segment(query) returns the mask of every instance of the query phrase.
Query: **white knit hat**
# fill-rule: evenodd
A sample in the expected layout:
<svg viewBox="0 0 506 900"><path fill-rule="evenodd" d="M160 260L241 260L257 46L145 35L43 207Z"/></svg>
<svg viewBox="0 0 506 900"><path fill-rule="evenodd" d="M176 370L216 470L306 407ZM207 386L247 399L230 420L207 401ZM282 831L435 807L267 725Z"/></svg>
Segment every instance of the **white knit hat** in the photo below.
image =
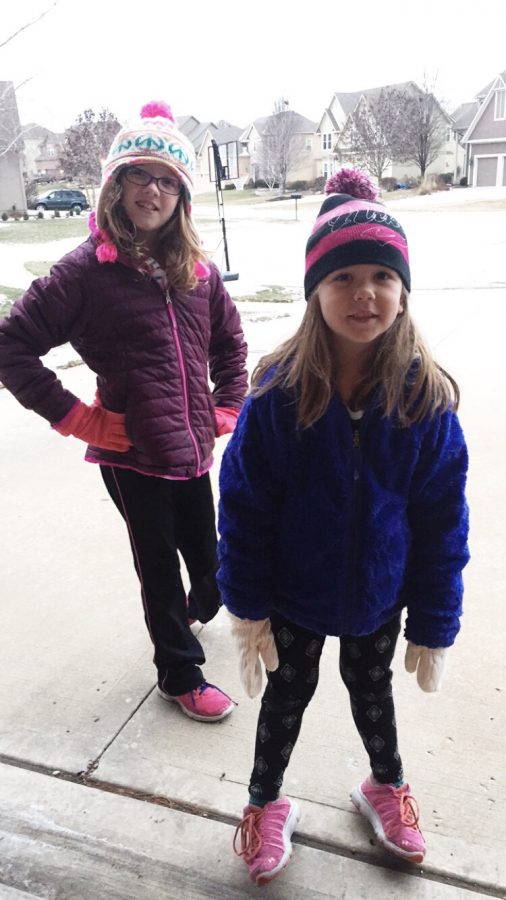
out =
<svg viewBox="0 0 506 900"><path fill-rule="evenodd" d="M126 165L149 163L166 164L180 179L187 190L190 199L193 186L193 176L195 169L195 156L194 149L190 141L177 127L170 107L162 102L153 101L142 107L139 121L121 129L114 138L102 171L102 188L118 169Z"/></svg>

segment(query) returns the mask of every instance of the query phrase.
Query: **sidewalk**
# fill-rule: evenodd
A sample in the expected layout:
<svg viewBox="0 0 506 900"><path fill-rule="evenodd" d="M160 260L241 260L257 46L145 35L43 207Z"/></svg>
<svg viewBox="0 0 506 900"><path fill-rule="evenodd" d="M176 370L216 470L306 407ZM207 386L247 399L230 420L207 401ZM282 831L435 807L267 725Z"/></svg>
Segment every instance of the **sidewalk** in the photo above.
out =
<svg viewBox="0 0 506 900"><path fill-rule="evenodd" d="M231 718L215 725L193 722L156 695L151 653L125 530L94 466L83 463L83 445L50 432L46 422L22 409L5 390L0 390L0 531L2 546L0 625L0 900L148 900L259 897L258 889L248 882L245 866L230 852L234 829L246 798L258 703L247 699L241 687L224 612L202 630L207 677L229 692L238 705ZM502 231L488 229L491 266L485 286L475 281L460 290L446 289L457 272L426 265L424 288L412 297L418 320L443 364L457 377L463 393L462 418L471 454L469 494L472 513L472 562L466 571L466 602L461 635L452 651L442 693L425 696L402 668L403 639L396 660L396 702L401 748L407 775L420 804L428 851L422 870L399 863L376 847L369 827L351 805L348 792L367 772L367 763L339 676L337 640L327 641L317 695L307 714L283 789L303 807L292 861L282 876L260 892L268 899L329 898L395 900L439 900L506 895L504 746L506 735L504 716L504 549L506 542L506 431L500 398L506 385L506 362L503 348L506 290L491 283L500 273ZM244 315L252 365L257 357L291 332L304 306L277 304L263 316ZM81 366L57 372L67 386L86 401L94 395L93 376ZM415 259L425 257L425 238L412 246ZM225 439L220 440L213 475L215 482ZM443 242L450 229L437 217ZM469 244L485 237L470 231ZM266 278L283 264L276 259Z"/></svg>

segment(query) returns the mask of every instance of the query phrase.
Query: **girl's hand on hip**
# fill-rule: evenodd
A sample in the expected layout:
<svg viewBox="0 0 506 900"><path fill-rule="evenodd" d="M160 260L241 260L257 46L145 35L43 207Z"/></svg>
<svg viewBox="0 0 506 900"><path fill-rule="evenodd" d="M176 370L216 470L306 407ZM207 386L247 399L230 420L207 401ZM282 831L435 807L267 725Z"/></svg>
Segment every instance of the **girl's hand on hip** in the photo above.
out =
<svg viewBox="0 0 506 900"><path fill-rule="evenodd" d="M115 413L97 405L89 406L78 400L64 419L58 423L51 425L54 429L64 436L73 436L99 448L121 452L125 452L133 445L125 432L125 415L121 413Z"/></svg>
<svg viewBox="0 0 506 900"><path fill-rule="evenodd" d="M434 692L439 690L441 686L443 678L447 652L448 648L428 648L416 645L408 641L405 657L405 667L407 672L412 673L416 671L418 684L423 691L428 692Z"/></svg>

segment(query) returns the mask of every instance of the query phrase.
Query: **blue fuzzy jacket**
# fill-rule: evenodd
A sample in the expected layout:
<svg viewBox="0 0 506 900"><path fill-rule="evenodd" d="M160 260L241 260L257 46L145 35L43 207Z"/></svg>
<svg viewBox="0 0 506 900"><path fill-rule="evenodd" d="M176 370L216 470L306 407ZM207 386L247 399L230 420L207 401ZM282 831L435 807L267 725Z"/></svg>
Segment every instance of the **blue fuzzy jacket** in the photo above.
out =
<svg viewBox="0 0 506 900"><path fill-rule="evenodd" d="M468 520L465 485L468 460L464 437L457 417L451 410L406 428L397 427L374 402L367 408L354 435L351 419L341 399L335 395L322 419L306 430L297 429L294 404L282 389L275 387L259 398L249 398L240 415L237 426L224 454L220 475L219 529L220 533L218 580L225 606L240 618L263 619L275 610L301 626L328 635L372 633L406 606L406 639L429 648L451 646L458 632L462 605L462 571L469 558L467 546Z"/></svg>

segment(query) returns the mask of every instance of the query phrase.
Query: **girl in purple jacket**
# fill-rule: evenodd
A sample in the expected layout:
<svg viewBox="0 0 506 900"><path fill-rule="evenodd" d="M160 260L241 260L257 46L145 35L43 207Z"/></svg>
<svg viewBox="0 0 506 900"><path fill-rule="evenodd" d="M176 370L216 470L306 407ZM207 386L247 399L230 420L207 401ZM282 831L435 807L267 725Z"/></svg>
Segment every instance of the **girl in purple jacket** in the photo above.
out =
<svg viewBox="0 0 506 900"><path fill-rule="evenodd" d="M215 574L217 566L214 506L209 475L215 437L232 431L247 388L246 347L239 316L215 266L207 261L191 218L191 196L195 158L192 145L177 127L168 105L152 102L142 109L139 121L117 132L105 162L96 216L91 214L91 237L52 267L49 277L37 279L0 324L0 379L24 406L46 418L60 435L77 437L87 443L86 459L99 465L106 488L127 525L135 567L139 578L146 622L153 645L159 692L164 699L176 702L185 714L200 721L219 721L232 712L233 704L228 696L205 680L201 667L205 660L202 646L190 629L191 620L210 621L221 606ZM89 406L65 388L40 359L50 348L69 341L98 379L95 401ZM178 552L186 564L191 584L187 595L181 578Z"/></svg>
<svg viewBox="0 0 506 900"><path fill-rule="evenodd" d="M445 655L459 631L462 608L462 570L468 559L468 516L465 492L468 453L457 416L458 386L434 361L415 329L409 313L410 274L407 241L400 223L377 201L374 186L359 172L344 170L333 176L307 246L305 284L307 310L296 335L260 362L253 376L254 387L224 454L220 473L219 558L218 581L239 647L243 683L251 697L261 688L260 656L269 671L258 720L248 801L235 845L256 884L267 883L283 869L291 855L291 835L299 819L298 803L280 794L283 778L300 731L303 715L317 688L320 659L327 634L340 637L340 673L349 694L353 718L368 757L371 773L352 790L351 801L372 825L381 845L404 860L420 864L426 855L417 804L405 779L397 741L391 665L401 625L401 611L406 607L407 668L425 691L438 690Z"/></svg>

